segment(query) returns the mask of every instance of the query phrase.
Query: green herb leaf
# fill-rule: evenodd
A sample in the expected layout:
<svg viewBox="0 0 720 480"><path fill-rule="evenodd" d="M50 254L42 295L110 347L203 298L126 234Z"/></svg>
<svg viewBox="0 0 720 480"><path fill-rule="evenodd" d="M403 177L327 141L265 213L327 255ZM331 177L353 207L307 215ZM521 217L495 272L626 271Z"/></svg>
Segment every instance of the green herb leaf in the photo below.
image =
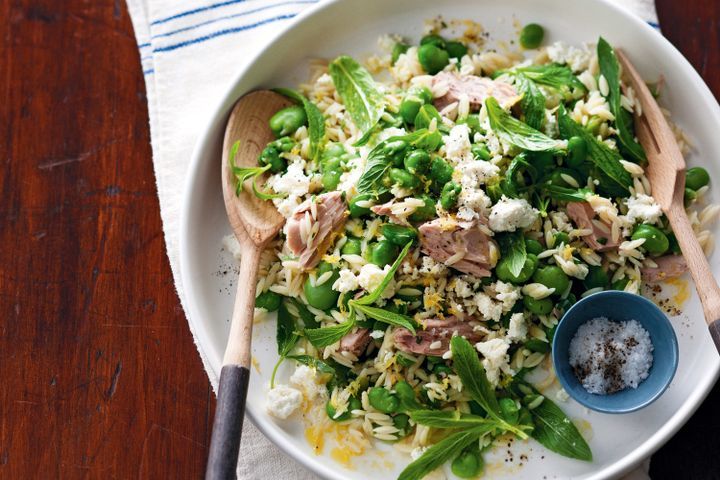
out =
<svg viewBox="0 0 720 480"><path fill-rule="evenodd" d="M276 341L278 353L280 357L273 369L270 382L272 389L274 386L274 382L276 373L279 366L297 343L299 336L296 332L296 326L294 318L290 315L284 302L281 302L277 315Z"/></svg>
<svg viewBox="0 0 720 480"><path fill-rule="evenodd" d="M517 68L513 71L523 74L534 82L557 89L561 89L565 87L573 87L584 91L586 88L582 82L575 76L569 67L555 64L547 65L533 65Z"/></svg>
<svg viewBox="0 0 720 480"><path fill-rule="evenodd" d="M301 319L302 319L305 329L312 328L319 328L320 324L317 320L315 316L306 306L296 299L290 299L293 303L297 309Z"/></svg>
<svg viewBox="0 0 720 480"><path fill-rule="evenodd" d="M416 423L436 428L471 428L479 426L489 425L498 426L496 421L476 415L462 413L458 411L417 410L409 411L410 416Z"/></svg>
<svg viewBox="0 0 720 480"><path fill-rule="evenodd" d="M513 117L501 107L494 97L490 97L486 99L485 103L491 128L495 133L499 137L506 142L524 150L535 151L544 151L561 152L566 150L564 142L553 139L517 119Z"/></svg>
<svg viewBox="0 0 720 480"><path fill-rule="evenodd" d="M506 196L517 198L521 186L518 183L518 175L523 169L528 171L533 181L537 175L537 170L527 161L525 152L523 152L514 157L506 171L502 189Z"/></svg>
<svg viewBox="0 0 720 480"><path fill-rule="evenodd" d="M316 105L301 94L295 90L284 88L276 88L275 91L303 105L308 121L308 136L310 141L309 150L309 154L312 159L317 159L321 153L325 139L325 123L323 114Z"/></svg>
<svg viewBox="0 0 720 480"><path fill-rule="evenodd" d="M270 169L270 164L263 167L238 167L236 164L236 158L240 145L240 141L236 141L232 146L229 153L229 161L231 169L235 177L236 185L236 195L238 195L244 190L244 182L249 179L253 179L253 190L257 197L265 200L276 197L258 191L255 181L258 176Z"/></svg>
<svg viewBox="0 0 720 480"><path fill-rule="evenodd" d="M544 95L540 89L528 77L521 73L516 74L516 84L522 96L520 103L525 116L525 122L531 127L539 130L542 126L545 120L545 104L546 100Z"/></svg>
<svg viewBox="0 0 720 480"><path fill-rule="evenodd" d="M464 338L460 336L453 336L451 342L451 349L455 369L469 395L490 415L498 420L502 420L500 408L495 393L494 389L488 380L484 368L478 358L478 354L471 344Z"/></svg>
<svg viewBox="0 0 720 480"><path fill-rule="evenodd" d="M399 475L398 480L419 480L449 460L455 457L464 449L469 446L474 442L478 441L480 437L492 431L494 427L490 425L482 425L468 430L455 433L435 444L426 450L421 457L409 464Z"/></svg>
<svg viewBox="0 0 720 480"><path fill-rule="evenodd" d="M592 461L592 451L576 427L558 406L546 397L539 406L530 411L536 428L532 431L531 436L548 449L567 457L587 461Z"/></svg>
<svg viewBox="0 0 720 480"><path fill-rule="evenodd" d="M415 323L411 317L397 313L391 312L380 308L359 304L355 301L351 300L349 303L351 307L358 311L363 313L366 316L390 325L406 328L414 334L416 333Z"/></svg>
<svg viewBox="0 0 720 480"><path fill-rule="evenodd" d="M600 141L578 123L571 119L562 104L558 110L558 125L561 137L568 139L573 136L578 136L584 139L588 146L588 156L593 164L607 176L608 181L615 183L614 187L620 189L624 194L628 194L628 189L632 184L632 177L624 168L620 162L621 157L618 152L613 150L606 144Z"/></svg>
<svg viewBox="0 0 720 480"><path fill-rule="evenodd" d="M592 194L593 192L586 188L574 189L550 184L544 185L544 191L549 194L550 197L556 200L575 202L581 202L586 201L588 195Z"/></svg>
<svg viewBox="0 0 720 480"><path fill-rule="evenodd" d="M433 119L437 120L436 121L436 126L442 125L442 118L440 114L436 108L431 104L423 104L420 108L416 116L414 121L414 125L418 128L428 128Z"/></svg>
<svg viewBox="0 0 720 480"><path fill-rule="evenodd" d="M269 200L277 198L282 198L285 196L282 194L274 194L265 192L258 189L256 179L257 181L257 177L255 177L252 182L253 192L256 197L262 200Z"/></svg>
<svg viewBox="0 0 720 480"><path fill-rule="evenodd" d="M632 118L621 104L620 67L613 48L604 38L600 37L597 46L598 61L601 73L605 78L609 87L608 103L615 118L615 125L621 145L624 147L626 152L637 162L644 163L647 159L643 148L639 143L635 141L632 125L631 126Z"/></svg>
<svg viewBox="0 0 720 480"><path fill-rule="evenodd" d="M381 282L373 291L358 299L352 301L353 304L358 305L371 305L377 301L394 277L394 275L405 257L408 253L412 245L412 241L407 243Z"/></svg>
<svg viewBox="0 0 720 480"><path fill-rule="evenodd" d="M350 333L355 325L355 316L351 315L345 322L339 324L326 327L310 329L305 329L304 334L310 343L317 348L322 348L332 344L338 341L347 334Z"/></svg>
<svg viewBox="0 0 720 480"><path fill-rule="evenodd" d="M496 237L500 247L502 257L508 264L511 275L518 276L521 272L527 259L526 244L522 232L517 231L503 234Z"/></svg>
<svg viewBox="0 0 720 480"><path fill-rule="evenodd" d="M373 79L369 72L356 61L348 56L340 56L330 63L329 71L336 89L350 115L358 129L365 133L374 127L384 112L385 104L384 97L377 88Z"/></svg>
<svg viewBox="0 0 720 480"><path fill-rule="evenodd" d="M321 360L316 358L309 355L289 355L285 358L294 360L300 363L314 368L319 372L334 375L336 372L334 368Z"/></svg>

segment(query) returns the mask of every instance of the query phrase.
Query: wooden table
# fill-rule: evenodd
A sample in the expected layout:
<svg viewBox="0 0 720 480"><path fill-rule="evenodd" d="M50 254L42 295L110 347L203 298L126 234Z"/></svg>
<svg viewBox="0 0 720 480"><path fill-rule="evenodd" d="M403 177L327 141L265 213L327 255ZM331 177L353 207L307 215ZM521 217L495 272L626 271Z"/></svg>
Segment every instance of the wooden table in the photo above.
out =
<svg viewBox="0 0 720 480"><path fill-rule="evenodd" d="M123 0L1 0L0 5L0 133L0 346L0 478L200 478L203 473L215 400L176 296L165 250L152 167L144 82L130 20ZM720 92L720 3L708 0L657 0L664 32L695 66L717 96ZM711 405L720 403L720 388L716 388L701 409L653 460L653 479L720 478L720 413Z"/></svg>

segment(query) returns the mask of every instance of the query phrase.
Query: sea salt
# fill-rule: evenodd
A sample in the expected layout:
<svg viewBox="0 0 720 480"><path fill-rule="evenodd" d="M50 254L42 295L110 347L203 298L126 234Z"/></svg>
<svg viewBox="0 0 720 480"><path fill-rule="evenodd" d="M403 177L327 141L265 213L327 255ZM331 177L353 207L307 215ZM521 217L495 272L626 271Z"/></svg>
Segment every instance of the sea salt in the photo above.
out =
<svg viewBox="0 0 720 480"><path fill-rule="evenodd" d="M571 342L569 348L569 361L582 385L591 394L610 394L629 387L636 388L648 376L653 360L653 346L648 332L635 320L616 322L604 317L597 317L581 325Z"/></svg>

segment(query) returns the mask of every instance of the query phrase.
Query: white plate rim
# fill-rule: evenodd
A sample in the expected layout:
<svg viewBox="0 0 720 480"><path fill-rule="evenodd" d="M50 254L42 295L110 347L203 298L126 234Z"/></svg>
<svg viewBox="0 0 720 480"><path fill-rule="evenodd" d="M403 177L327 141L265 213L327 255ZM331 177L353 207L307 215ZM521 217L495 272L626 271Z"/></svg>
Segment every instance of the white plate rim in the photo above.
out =
<svg viewBox="0 0 720 480"><path fill-rule="evenodd" d="M188 285L192 275L188 267L190 254L187 239L192 233L190 210L193 204L191 195L203 158L203 153L206 149L211 148L213 133L220 123L224 123L231 107L240 95L234 91L245 75L252 70L257 60L273 47L287 34L312 17L335 4L349 0L323 0L303 11L284 26L266 46L253 55L243 68L239 70L230 83L227 91L211 110L210 120L199 136L194 148L183 188L179 244L180 256L180 277L183 285ZM628 472L656 451L674 435L689 419L712 389L720 375L720 366L716 366L711 374L704 376L685 402L666 423L637 448L612 464L590 475L587 480L598 480L618 477ZM591 3L597 3L632 22L640 29L651 31L665 47L665 54L673 56L676 61L696 83L714 117L714 122L720 126L720 105L700 75L670 41L636 15L608 0L584 0ZM325 478L344 480L343 476L336 470L331 469L311 457L293 449L291 444L275 430L269 427L270 420L265 416L257 416L249 408L245 414L261 432L283 451L309 470ZM185 293L188 320L192 331L197 338L196 346L211 371L210 378L215 391L220 368L219 357L204 348L211 343L196 308L195 293L188 289Z"/></svg>

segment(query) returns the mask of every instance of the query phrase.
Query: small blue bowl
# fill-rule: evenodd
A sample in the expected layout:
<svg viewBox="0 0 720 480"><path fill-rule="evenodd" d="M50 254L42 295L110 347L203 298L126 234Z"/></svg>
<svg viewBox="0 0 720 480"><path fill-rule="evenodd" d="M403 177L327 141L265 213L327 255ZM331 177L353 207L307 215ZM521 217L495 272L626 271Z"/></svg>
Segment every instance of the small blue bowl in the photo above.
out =
<svg viewBox="0 0 720 480"><path fill-rule="evenodd" d="M670 321L654 303L639 295L618 291L604 291L584 297L567 311L559 323L554 336L552 351L554 367L559 381L568 394L581 404L593 410L608 413L628 413L646 407L662 395L669 385L675 374L678 363L678 342ZM654 347L653 352L653 362L648 377L635 388L627 388L616 393L604 395L592 394L586 391L578 379L569 363L569 344L580 326L590 320L599 317L605 317L610 320L621 321L637 320L648 332Z"/></svg>

